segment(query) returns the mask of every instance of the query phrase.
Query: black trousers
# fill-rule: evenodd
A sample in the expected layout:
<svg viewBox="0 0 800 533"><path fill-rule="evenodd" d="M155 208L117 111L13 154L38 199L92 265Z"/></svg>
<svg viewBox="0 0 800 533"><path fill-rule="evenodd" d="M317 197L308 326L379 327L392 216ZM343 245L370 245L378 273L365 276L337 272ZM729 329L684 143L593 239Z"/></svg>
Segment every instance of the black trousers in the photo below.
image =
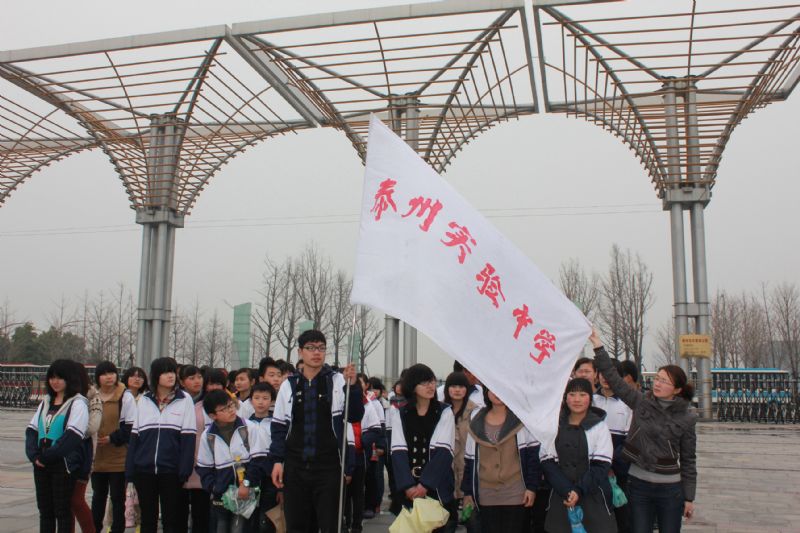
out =
<svg viewBox="0 0 800 533"><path fill-rule="evenodd" d="M524 508L522 505L511 506L502 505L504 506L480 506L480 515L481 533L523 533L526 529L526 518L529 518L529 509Z"/></svg>
<svg viewBox="0 0 800 533"><path fill-rule="evenodd" d="M533 533L546 533L545 524L546 519L548 502L550 495L550 488L541 489L541 488L536 491L536 495L533 507L530 511L530 531Z"/></svg>
<svg viewBox="0 0 800 533"><path fill-rule="evenodd" d="M259 500L259 507L252 515L249 522L249 533L275 533L276 529L272 521L266 516L266 512L277 506L277 491L271 483L266 482L262 484Z"/></svg>
<svg viewBox="0 0 800 533"><path fill-rule="evenodd" d="M76 478L68 473L63 460L58 460L53 464L49 464L42 468L34 465L34 478L36 498L40 517L40 533L70 533L72 522L71 500Z"/></svg>
<svg viewBox="0 0 800 533"><path fill-rule="evenodd" d="M135 473L134 482L138 495L141 513L141 533L157 533L157 528L160 503L163 533L178 533L180 530L177 511L181 488L177 474L153 474Z"/></svg>
<svg viewBox="0 0 800 533"><path fill-rule="evenodd" d="M332 533L338 530L338 510L340 485L342 478L340 464L297 463L287 462L284 465L283 481L284 485L284 510L287 523L287 533L307 533L318 530L324 533Z"/></svg>
<svg viewBox="0 0 800 533"><path fill-rule="evenodd" d="M210 495L202 489L191 489L181 488L177 506L177 519L178 533L188 533L189 529L189 517L191 513L191 533L209 533L210 514L211 510Z"/></svg>
<svg viewBox="0 0 800 533"><path fill-rule="evenodd" d="M111 533L123 533L125 529L125 492L126 484L124 472L92 472L91 477L92 490L93 492L91 506L93 520L96 532L103 532L103 522L106 510L107 501L110 493L112 505L112 518Z"/></svg>
<svg viewBox="0 0 800 533"><path fill-rule="evenodd" d="M374 511L380 506L382 501L384 484L383 473L383 457L377 457L378 461L373 461L368 456L366 461L365 486L365 495L364 508Z"/></svg>
<svg viewBox="0 0 800 533"><path fill-rule="evenodd" d="M365 502L365 485L366 463L364 455L356 453L356 463L350 484L346 486L346 494L344 506L344 513L345 525L353 531L361 531L362 527L364 506Z"/></svg>

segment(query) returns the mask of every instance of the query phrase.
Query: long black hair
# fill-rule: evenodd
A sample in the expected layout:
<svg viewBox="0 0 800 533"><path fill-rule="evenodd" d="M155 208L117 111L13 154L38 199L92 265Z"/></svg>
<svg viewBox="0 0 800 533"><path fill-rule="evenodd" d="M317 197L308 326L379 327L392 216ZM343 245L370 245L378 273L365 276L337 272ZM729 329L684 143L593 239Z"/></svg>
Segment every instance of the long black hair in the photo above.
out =
<svg viewBox="0 0 800 533"><path fill-rule="evenodd" d="M469 382L465 374L461 371L454 371L447 376L444 387L444 402L448 404L453 405L452 399L450 395L449 388L452 386L458 386L465 387L466 391L465 396L463 399L462 404L458 412L454 412L454 416L456 420L459 420L465 409L469 400L468 396L469 390Z"/></svg>
<svg viewBox="0 0 800 533"><path fill-rule="evenodd" d="M64 392L64 401L80 393L84 389L84 384L78 368L79 363L66 359L56 359L48 368L46 375L46 387L51 403L56 399L56 393L51 386L49 380L54 377L59 378L64 380L66 384ZM86 380L88 386L88 375Z"/></svg>

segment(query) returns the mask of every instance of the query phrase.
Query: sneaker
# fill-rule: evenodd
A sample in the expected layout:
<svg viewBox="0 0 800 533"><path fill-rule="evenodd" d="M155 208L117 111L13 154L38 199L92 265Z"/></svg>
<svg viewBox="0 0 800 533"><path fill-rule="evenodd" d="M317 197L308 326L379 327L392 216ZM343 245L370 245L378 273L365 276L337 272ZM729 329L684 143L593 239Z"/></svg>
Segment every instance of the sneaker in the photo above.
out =
<svg viewBox="0 0 800 533"><path fill-rule="evenodd" d="M375 513L373 510L367 509L363 511L363 519L372 519L375 517Z"/></svg>

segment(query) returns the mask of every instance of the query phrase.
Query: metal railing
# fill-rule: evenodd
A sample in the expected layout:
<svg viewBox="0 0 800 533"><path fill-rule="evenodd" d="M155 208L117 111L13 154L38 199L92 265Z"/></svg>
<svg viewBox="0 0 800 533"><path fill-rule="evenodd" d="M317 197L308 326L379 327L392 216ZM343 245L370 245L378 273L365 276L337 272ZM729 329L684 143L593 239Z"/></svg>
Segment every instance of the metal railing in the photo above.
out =
<svg viewBox="0 0 800 533"><path fill-rule="evenodd" d="M787 390L738 389L730 390L718 390L714 390L713 401L715 417L720 422L745 422L783 424L795 424L800 423L800 397ZM797 390L795 385L791 390Z"/></svg>
<svg viewBox="0 0 800 533"><path fill-rule="evenodd" d="M45 384L46 366L42 367L34 367L0 371L0 407L33 408L37 406L46 390Z"/></svg>

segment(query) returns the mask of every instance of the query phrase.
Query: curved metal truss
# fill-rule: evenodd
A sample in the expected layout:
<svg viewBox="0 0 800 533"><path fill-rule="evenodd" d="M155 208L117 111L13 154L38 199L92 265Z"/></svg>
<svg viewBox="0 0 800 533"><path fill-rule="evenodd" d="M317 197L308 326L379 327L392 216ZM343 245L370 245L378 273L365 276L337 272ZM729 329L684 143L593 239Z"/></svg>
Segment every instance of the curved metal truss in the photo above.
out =
<svg viewBox="0 0 800 533"><path fill-rule="evenodd" d="M227 28L222 26L186 32L164 39L146 35L143 45L130 47L112 42L103 50L61 56L48 54L44 57L0 64L2 78L47 102L55 112L69 117L83 129L82 147L99 147L107 153L124 184L133 208L167 207L179 214L187 214L212 175L232 157L260 140L309 126L264 80L253 74L242 59L226 42ZM47 157L47 151L38 150L37 158ZM12 170L3 165L1 176ZM30 134L20 137L28 143Z"/></svg>
<svg viewBox="0 0 800 533"><path fill-rule="evenodd" d="M324 125L343 130L361 157L365 156L368 115L374 112L391 125L438 171L442 171L466 143L499 122L538 112L537 84L544 95L544 110L585 117L620 136L638 154L659 192L678 182L712 187L724 148L734 128L753 110L786 97L798 83L798 5L766 5L760 0L735 3L707 0L699 10L691 0L676 0L667 4L686 6L684 11L664 13L650 0L607 4L600 0L446 0L431 3L243 23L0 53L0 205L17 185L42 166L81 150L99 147L107 153L123 182L134 209L167 208L179 215L187 215L210 178L231 158L264 138Z"/></svg>
<svg viewBox="0 0 800 533"><path fill-rule="evenodd" d="M613 132L637 153L661 197L665 188L680 185L713 187L724 148L736 126L753 111L772 102L785 99L797 84L800 68L800 5L768 5L758 2L674 2L686 11L642 13L633 17L620 5L603 6L602 14L593 18L575 7L559 9L548 7L536 11L538 23L548 56L542 64L548 110L585 118Z"/></svg>
<svg viewBox="0 0 800 533"><path fill-rule="evenodd" d="M400 19L391 12L361 21L357 18L323 32L313 28L300 27L289 30L272 30L269 22L234 25L233 32L241 36L249 52L272 64L324 114L324 122L345 132L361 157L365 157L369 114L376 114L412 141L418 152L438 171L442 171L455 155L470 139L498 122L536 111L525 15L522 8L482 10L471 12L469 3L462 3L457 12Z"/></svg>
<svg viewBox="0 0 800 533"><path fill-rule="evenodd" d="M0 206L16 188L38 170L52 163L82 150L93 148L97 145L91 137L87 137L84 129L57 107L43 105L32 96L22 91L0 79Z"/></svg>

